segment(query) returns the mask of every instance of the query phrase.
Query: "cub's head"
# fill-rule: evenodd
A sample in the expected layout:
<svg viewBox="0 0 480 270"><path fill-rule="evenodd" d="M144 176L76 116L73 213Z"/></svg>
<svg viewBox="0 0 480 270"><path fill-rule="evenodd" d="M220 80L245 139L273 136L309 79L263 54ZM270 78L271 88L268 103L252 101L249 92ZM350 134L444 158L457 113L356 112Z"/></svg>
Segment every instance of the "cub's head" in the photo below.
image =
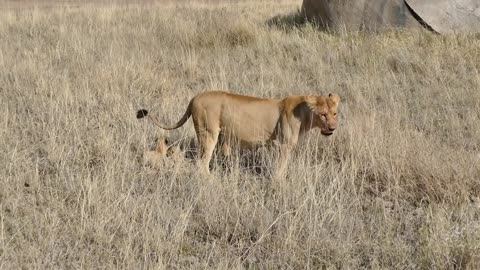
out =
<svg viewBox="0 0 480 270"><path fill-rule="evenodd" d="M337 118L336 120L337 113L337 109L340 101L340 97L336 94L330 93L328 97L322 96L311 96L307 97L306 102L308 106L313 113L314 117L313 118L312 124L317 127L320 128L322 135L328 136L332 135L337 126Z"/></svg>

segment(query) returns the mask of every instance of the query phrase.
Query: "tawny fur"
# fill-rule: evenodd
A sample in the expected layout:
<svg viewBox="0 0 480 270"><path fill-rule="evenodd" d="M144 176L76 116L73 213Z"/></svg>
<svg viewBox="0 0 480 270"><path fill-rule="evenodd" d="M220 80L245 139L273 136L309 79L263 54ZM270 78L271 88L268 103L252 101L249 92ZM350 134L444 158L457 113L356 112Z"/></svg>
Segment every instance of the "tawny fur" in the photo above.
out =
<svg viewBox="0 0 480 270"><path fill-rule="evenodd" d="M297 143L300 136L316 126L324 136L332 135L337 126L336 114L340 99L338 95L332 94L325 96L289 96L283 99L266 99L240 95L221 91L208 91L199 94L192 98L181 120L173 126L166 126L159 123L157 119L149 115L147 111L142 109L137 112L137 119L146 116L161 128L169 130L181 127L188 119L192 117L200 148L200 156L204 169L209 173L209 163L216 145L220 139L224 153L230 153L229 149L232 143L238 143L242 147L251 147L261 145L269 145L277 142L280 146L280 160L277 175L282 173L287 164L290 151Z"/></svg>
<svg viewBox="0 0 480 270"><path fill-rule="evenodd" d="M144 156L144 161L148 164L152 165L153 166L158 166L162 162L165 157L171 157L178 158L179 155L181 155L181 151L178 146L170 146L169 147L168 142L165 138L161 137L163 138L158 138L156 141L156 146L154 150L149 150L145 151Z"/></svg>

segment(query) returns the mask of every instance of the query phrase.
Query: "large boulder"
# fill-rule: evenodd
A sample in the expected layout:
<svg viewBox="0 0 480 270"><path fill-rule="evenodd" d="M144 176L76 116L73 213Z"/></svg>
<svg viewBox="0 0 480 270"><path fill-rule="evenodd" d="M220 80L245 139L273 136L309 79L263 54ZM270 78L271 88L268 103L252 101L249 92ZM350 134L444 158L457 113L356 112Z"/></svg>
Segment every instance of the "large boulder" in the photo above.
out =
<svg viewBox="0 0 480 270"><path fill-rule="evenodd" d="M304 0L302 6L302 15L308 19L315 21L324 28L336 31L346 30L351 31L367 30L368 31L376 31L394 27L411 28L416 28L425 27L431 30L441 33L446 33L458 31L478 32L480 29L480 0Z"/></svg>
<svg viewBox="0 0 480 270"><path fill-rule="evenodd" d="M480 0L404 0L410 9L429 26L434 30L440 33L463 32L480 32Z"/></svg>

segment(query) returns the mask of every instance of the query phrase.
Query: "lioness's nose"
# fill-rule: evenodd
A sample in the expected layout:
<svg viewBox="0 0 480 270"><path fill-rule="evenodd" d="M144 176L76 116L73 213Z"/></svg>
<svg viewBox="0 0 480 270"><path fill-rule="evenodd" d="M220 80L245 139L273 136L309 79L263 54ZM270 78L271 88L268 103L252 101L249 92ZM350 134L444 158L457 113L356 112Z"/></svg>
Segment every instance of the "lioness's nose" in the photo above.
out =
<svg viewBox="0 0 480 270"><path fill-rule="evenodd" d="M329 129L329 131L333 131L337 128L335 126L331 126L327 129Z"/></svg>

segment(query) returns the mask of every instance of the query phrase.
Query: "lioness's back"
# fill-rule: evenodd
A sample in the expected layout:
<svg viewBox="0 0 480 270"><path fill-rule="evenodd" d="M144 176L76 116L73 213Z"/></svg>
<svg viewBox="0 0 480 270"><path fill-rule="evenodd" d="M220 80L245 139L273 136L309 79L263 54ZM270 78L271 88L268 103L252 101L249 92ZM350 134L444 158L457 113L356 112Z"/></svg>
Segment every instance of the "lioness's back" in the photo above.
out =
<svg viewBox="0 0 480 270"><path fill-rule="evenodd" d="M226 98L243 102L248 102L246 103L254 102L272 100L272 99L259 98L257 97L242 95L228 92L219 90L213 90L215 91L210 91L202 92L193 97L194 100L201 99L208 99L217 98L221 99Z"/></svg>

